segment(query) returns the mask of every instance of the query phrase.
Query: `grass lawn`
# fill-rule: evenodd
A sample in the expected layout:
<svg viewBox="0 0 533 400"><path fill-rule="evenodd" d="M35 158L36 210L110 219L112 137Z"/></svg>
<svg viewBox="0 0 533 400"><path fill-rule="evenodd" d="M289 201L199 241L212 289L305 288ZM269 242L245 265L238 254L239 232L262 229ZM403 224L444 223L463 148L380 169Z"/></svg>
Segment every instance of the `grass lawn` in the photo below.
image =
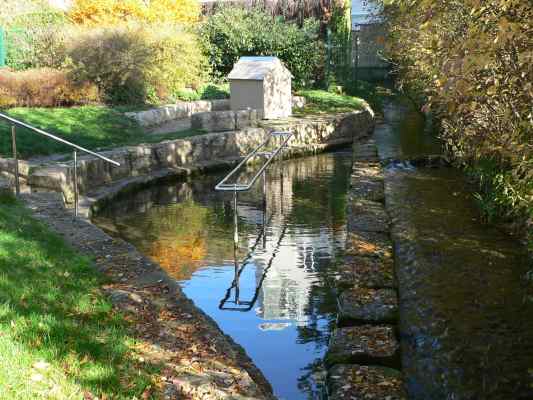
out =
<svg viewBox="0 0 533 400"><path fill-rule="evenodd" d="M346 112L362 109L365 101L361 98L347 95L343 95L330 92L323 90L303 90L297 94L306 98L306 104L304 108L299 110L295 110L295 115L316 114L320 114Z"/></svg>
<svg viewBox="0 0 533 400"><path fill-rule="evenodd" d="M136 351L142 343L129 337L126 322L112 310L111 305L100 292L101 276L92 268L88 259L79 255L67 246L64 241L30 216L27 210L10 197L5 195L0 198L0 399L93 399L95 395L102 399L141 399L144 391L152 383L158 367L137 361Z"/></svg>
<svg viewBox="0 0 533 400"><path fill-rule="evenodd" d="M174 139L191 136L203 133L198 131L181 132L162 135L153 135L145 134L139 125L116 110L102 106L82 106L84 107L61 108L14 108L7 111L8 115L49 132L91 150L98 150L126 145L157 142L167 139ZM22 128L17 128L17 148L20 157L25 158L32 156L71 152L71 150L66 146L32 133ZM11 144L11 127L5 122L0 120L0 156L12 157Z"/></svg>

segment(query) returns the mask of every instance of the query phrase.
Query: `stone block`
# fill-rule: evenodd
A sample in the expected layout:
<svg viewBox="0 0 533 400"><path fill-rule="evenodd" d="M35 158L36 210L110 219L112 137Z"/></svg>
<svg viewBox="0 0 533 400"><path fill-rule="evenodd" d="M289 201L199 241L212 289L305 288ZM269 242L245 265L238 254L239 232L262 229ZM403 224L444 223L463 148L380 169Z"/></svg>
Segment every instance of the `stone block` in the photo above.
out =
<svg viewBox="0 0 533 400"><path fill-rule="evenodd" d="M389 219L383 204L377 202L360 199L353 200L355 201L350 202L348 206L349 217L348 222L348 230L352 232L368 231L371 232L389 232Z"/></svg>
<svg viewBox="0 0 533 400"><path fill-rule="evenodd" d="M398 370L386 367L341 364L335 366L328 371L327 382L329 400L407 400L407 395L403 386L402 375Z"/></svg>
<svg viewBox="0 0 533 400"><path fill-rule="evenodd" d="M192 129L200 130L204 130L208 132L212 132L231 131L236 129L236 122L235 113L232 111L216 111L214 112L204 112L193 114L191 118L191 125Z"/></svg>
<svg viewBox="0 0 533 400"><path fill-rule="evenodd" d="M338 316L340 324L349 322L362 323L397 323L398 317L398 299L395 289L380 289L358 288L352 288L341 293L338 300L339 306L339 311Z"/></svg>
<svg viewBox="0 0 533 400"><path fill-rule="evenodd" d="M351 182L351 186L349 194L349 200L355 200L360 199L383 203L385 200L384 188L384 184L382 180L371 177L358 177L356 178L352 177Z"/></svg>
<svg viewBox="0 0 533 400"><path fill-rule="evenodd" d="M240 110L235 112L235 126L237 130L241 130L248 127L252 127L256 125L258 118L256 110Z"/></svg>
<svg viewBox="0 0 533 400"><path fill-rule="evenodd" d="M226 111L230 110L231 106L230 105L230 99L220 99L218 100L212 100L211 103L211 111Z"/></svg>
<svg viewBox="0 0 533 400"><path fill-rule="evenodd" d="M397 283L395 278L393 258L388 258L380 259L375 257L353 256L345 256L343 265L339 265L338 286L343 288L350 287L383 288L397 288Z"/></svg>
<svg viewBox="0 0 533 400"><path fill-rule="evenodd" d="M387 233L382 232L362 231L354 232L349 232L346 240L345 253L352 256L374 257L380 260L392 260L393 250L392 241Z"/></svg>
<svg viewBox="0 0 533 400"><path fill-rule="evenodd" d="M329 348L325 357L325 365L330 366L337 364L356 364L379 365L388 366L393 368L399 366L400 361L399 356L399 343L395 336L394 329L392 326L382 325L363 325L359 326L337 328L331 336Z"/></svg>
<svg viewBox="0 0 533 400"><path fill-rule="evenodd" d="M359 162L363 161L370 162L378 162L379 160L377 148L374 144L354 144L353 149L353 157L354 161L359 161Z"/></svg>

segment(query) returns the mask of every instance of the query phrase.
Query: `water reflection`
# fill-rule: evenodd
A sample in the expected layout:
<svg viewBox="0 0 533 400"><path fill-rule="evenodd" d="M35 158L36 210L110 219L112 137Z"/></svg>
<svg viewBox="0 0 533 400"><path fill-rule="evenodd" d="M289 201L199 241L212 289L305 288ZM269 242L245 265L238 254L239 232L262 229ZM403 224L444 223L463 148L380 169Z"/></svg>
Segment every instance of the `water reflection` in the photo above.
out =
<svg viewBox="0 0 533 400"><path fill-rule="evenodd" d="M260 184L251 191L240 195L238 205L239 241L236 249L233 244L233 213L232 194L215 193L212 189L221 177L217 175L154 187L115 202L94 219L100 226L130 242L165 268L167 272L181 282L184 291L192 300L218 323L221 328L243 347L273 385L276 395L283 399L318 398L323 375L320 365L336 311L336 299L330 283L335 277L335 257L345 245L345 203L351 165L351 151L345 151L285 162L272 166L267 176L266 213Z"/></svg>

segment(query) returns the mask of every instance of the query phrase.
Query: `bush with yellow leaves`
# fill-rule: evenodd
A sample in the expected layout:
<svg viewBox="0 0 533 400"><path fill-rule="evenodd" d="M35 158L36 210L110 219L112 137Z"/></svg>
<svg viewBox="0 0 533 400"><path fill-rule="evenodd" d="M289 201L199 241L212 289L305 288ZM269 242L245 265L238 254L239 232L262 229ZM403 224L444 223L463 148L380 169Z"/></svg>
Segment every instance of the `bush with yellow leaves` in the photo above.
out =
<svg viewBox="0 0 533 400"><path fill-rule="evenodd" d="M74 4L69 12L70 19L76 24L92 26L112 26L132 21L148 23L163 23L188 24L198 20L200 13L200 7L197 0L150 0L146 1L140 0L75 0Z"/></svg>
<svg viewBox="0 0 533 400"><path fill-rule="evenodd" d="M479 179L481 189L478 198L488 217L507 216L522 224L530 235L533 250L533 78L533 2L518 0L386 0L386 12L391 34L389 43L390 53L398 72L402 86L414 93L441 122L441 135L450 153Z"/></svg>

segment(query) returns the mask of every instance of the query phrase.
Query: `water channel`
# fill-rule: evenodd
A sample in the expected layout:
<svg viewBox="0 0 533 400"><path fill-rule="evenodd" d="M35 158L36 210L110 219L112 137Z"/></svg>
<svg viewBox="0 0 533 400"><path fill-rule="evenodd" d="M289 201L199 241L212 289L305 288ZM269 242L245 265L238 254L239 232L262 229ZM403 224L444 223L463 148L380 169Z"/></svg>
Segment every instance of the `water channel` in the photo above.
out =
<svg viewBox="0 0 533 400"><path fill-rule="evenodd" d="M186 295L219 324L220 328L242 346L271 383L277 397L288 400L319 398L323 376L320 363L325 351L331 327L336 316L335 261L344 247L346 232L345 204L351 167L351 148L313 157L285 161L270 168L267 177L266 215L263 208L262 187L260 182L249 192L239 195L238 208L240 236L238 250L234 256L232 195L213 191L214 186L224 175L219 174L156 186L115 202L95 219L96 223L132 243L142 252L156 261L172 276L179 280ZM240 275L238 285L232 285L236 268Z"/></svg>
<svg viewBox="0 0 533 400"><path fill-rule="evenodd" d="M441 399L533 399L533 283L530 272L533 268L518 240L482 221L472 195L472 189L462 173L452 168L414 167L408 163L396 162L388 167L386 177L387 208L394 223L396 268L400 291L400 332L403 371L409 398L418 400ZM440 153L440 147L431 134L431 128L419 114L409 107L396 104L385 107L385 123L375 131L380 158L402 159Z"/></svg>
<svg viewBox="0 0 533 400"><path fill-rule="evenodd" d="M278 398L291 400L320 398L323 373L320 365L336 315L335 265L341 259L346 233L345 205L351 166L351 148L316 156L276 163L267 173L267 206L264 212L261 184L239 198L238 209L240 234L238 250L234 253L232 195L215 192L213 188L224 174L215 174L186 181L164 183L118 199L93 220L109 232L131 242L142 252L156 261L181 284L186 295L219 324L220 328L242 346L271 383ZM483 224L472 199L472 191L462 174L450 168L425 168L399 162L387 167L386 185L388 209L394 222L395 237L402 240L395 248L400 294L400 331L403 370L409 398L416 399L533 399L533 294L529 261L517 241L496 228ZM385 123L379 126L375 135L382 159L413 157L439 153L441 147L423 118L408 107L395 103L385 108ZM239 285L232 285L237 271Z"/></svg>

